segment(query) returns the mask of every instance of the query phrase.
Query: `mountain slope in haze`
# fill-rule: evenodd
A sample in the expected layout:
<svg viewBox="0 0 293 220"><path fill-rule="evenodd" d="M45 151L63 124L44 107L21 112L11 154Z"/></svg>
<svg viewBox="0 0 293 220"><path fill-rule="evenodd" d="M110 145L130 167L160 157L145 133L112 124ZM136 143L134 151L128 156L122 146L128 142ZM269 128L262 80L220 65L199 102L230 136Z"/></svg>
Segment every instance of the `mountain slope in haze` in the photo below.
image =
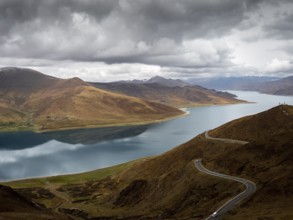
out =
<svg viewBox="0 0 293 220"><path fill-rule="evenodd" d="M169 78L169 79L159 76L155 76L149 79L139 80L136 79L134 80L124 80L115 82L113 83L118 83L135 84L159 84L168 87L182 87L190 85L190 84L184 81L179 79L175 79Z"/></svg>
<svg viewBox="0 0 293 220"><path fill-rule="evenodd" d="M190 84L181 80L177 79L173 79L169 78L169 79L162 77L158 76L154 76L156 77L153 77L149 79L144 82L146 84L154 84L154 83L169 87L184 87L190 85Z"/></svg>
<svg viewBox="0 0 293 220"><path fill-rule="evenodd" d="M127 95L145 99L150 101L154 101L159 103L166 104L173 106L185 107L201 105L221 104L225 104L240 103L245 101L235 99L235 96L229 93L212 90L207 89L199 86L175 86L177 87L166 86L156 83L147 83L141 84L135 83L119 83L90 83L94 86L98 88Z"/></svg>
<svg viewBox="0 0 293 220"><path fill-rule="evenodd" d="M193 79L189 80L190 84L199 85L212 89L229 90L248 90L255 91L257 87L258 84L276 80L280 78L272 77L261 77L249 76L245 76L243 77L223 77L207 78L203 78Z"/></svg>
<svg viewBox="0 0 293 220"><path fill-rule="evenodd" d="M267 77L255 77L251 76L249 77L229 77L205 79L195 79L190 82L193 84L197 84L209 88L215 89L234 90L253 91L257 91L261 93L276 95L293 95L293 75L285 78Z"/></svg>
<svg viewBox="0 0 293 220"><path fill-rule="evenodd" d="M262 93L277 95L288 95L292 96L293 94L293 76L291 76L289 77L284 78L274 81L272 81L260 84L256 91L258 91Z"/></svg>
<svg viewBox="0 0 293 220"><path fill-rule="evenodd" d="M65 129L77 127L106 126L104 125L150 122L176 116L184 113L180 110L164 105L110 92L93 87L78 78L66 79L60 79L44 75L34 70L17 68L2 68L0 72L0 124L3 129L16 129L29 128L39 130L46 130Z"/></svg>
<svg viewBox="0 0 293 220"><path fill-rule="evenodd" d="M292 179L293 167L292 159L293 153L293 106L282 105L261 113L235 120L209 132L212 137L242 139L247 140L248 144L243 145L227 143L215 140L206 139L204 134L199 135L191 140L159 156L138 160L118 173L100 180L83 181L80 179L76 182L66 182L58 187L59 191L69 196L74 202L71 207L77 207L97 219L193 219L197 220L205 219L232 197L244 190L244 186L239 183L215 177L201 173L194 167L194 160L202 157L204 166L213 171L249 179L256 183L257 191L251 198L238 205L223 218L240 220L249 219L255 220L266 219L293 219L293 211L290 207L293 201L292 193L293 189ZM30 196L34 188L21 188L21 183L16 190ZM37 202L49 204L50 199L38 198L37 194L33 194Z"/></svg>

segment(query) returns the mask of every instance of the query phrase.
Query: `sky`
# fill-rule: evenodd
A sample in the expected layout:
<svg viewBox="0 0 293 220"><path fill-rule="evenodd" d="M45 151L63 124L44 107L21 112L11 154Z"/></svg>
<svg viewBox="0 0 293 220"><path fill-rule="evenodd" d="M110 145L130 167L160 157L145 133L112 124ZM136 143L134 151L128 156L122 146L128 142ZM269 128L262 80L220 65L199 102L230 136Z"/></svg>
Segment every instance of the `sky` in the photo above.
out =
<svg viewBox="0 0 293 220"><path fill-rule="evenodd" d="M157 75L169 78L179 78L183 79L209 77L230 76L270 76L285 77L293 74L293 0L287 0L0 0L0 67L12 66L32 68L46 74L62 78L79 77L84 80L105 82L120 80L145 79Z"/></svg>

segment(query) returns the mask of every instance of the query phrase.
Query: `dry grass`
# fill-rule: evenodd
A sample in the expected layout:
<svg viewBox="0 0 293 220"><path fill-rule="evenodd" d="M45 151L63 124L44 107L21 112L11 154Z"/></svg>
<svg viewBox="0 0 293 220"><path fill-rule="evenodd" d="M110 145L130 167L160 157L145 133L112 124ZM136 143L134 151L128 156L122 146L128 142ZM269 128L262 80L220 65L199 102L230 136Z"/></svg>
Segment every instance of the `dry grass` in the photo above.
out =
<svg viewBox="0 0 293 220"><path fill-rule="evenodd" d="M81 173L75 174L63 175L46 177L40 178L26 179L13 181L2 183L1 184L9 186L15 188L27 188L46 187L46 186L48 182L54 185L79 184L89 181L95 181L111 176L124 170L131 166L139 162L136 160L114 166Z"/></svg>

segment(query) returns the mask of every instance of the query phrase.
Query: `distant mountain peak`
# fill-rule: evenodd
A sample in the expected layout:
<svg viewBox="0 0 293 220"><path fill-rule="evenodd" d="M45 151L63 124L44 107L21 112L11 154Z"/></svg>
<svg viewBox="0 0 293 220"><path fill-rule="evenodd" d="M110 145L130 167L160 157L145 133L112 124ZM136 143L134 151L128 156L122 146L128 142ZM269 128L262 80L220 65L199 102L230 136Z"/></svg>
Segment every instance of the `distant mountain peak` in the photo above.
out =
<svg viewBox="0 0 293 220"><path fill-rule="evenodd" d="M179 79L165 78L161 76L157 75L148 79L138 80L139 79L129 80L116 81L115 83L124 83L141 84L159 84L168 87L182 87L189 86L190 84L184 81Z"/></svg>
<svg viewBox="0 0 293 220"><path fill-rule="evenodd" d="M77 77L73 77L73 78L66 79L62 79L57 85L63 87L69 87L84 86L88 86L88 84L81 79Z"/></svg>
<svg viewBox="0 0 293 220"><path fill-rule="evenodd" d="M0 71L6 71L18 69L17 67L2 67L1 66Z"/></svg>
<svg viewBox="0 0 293 220"><path fill-rule="evenodd" d="M84 81L78 77L75 77L67 79L67 81L76 82L83 82L84 84Z"/></svg>
<svg viewBox="0 0 293 220"><path fill-rule="evenodd" d="M35 70L27 68L13 67L1 67L0 69L0 73L5 74L5 73L10 74L20 74L18 73L23 72L27 73L28 72L33 73L37 73L41 74L41 73Z"/></svg>
<svg viewBox="0 0 293 220"><path fill-rule="evenodd" d="M161 76L156 75L156 76L150 78L149 81L152 80L157 80L164 79L168 79Z"/></svg>
<svg viewBox="0 0 293 220"><path fill-rule="evenodd" d="M147 83L155 83L170 87L182 87L187 86L190 84L188 83L178 79L173 79L169 78L169 79L157 75L153 77L146 81L144 82Z"/></svg>

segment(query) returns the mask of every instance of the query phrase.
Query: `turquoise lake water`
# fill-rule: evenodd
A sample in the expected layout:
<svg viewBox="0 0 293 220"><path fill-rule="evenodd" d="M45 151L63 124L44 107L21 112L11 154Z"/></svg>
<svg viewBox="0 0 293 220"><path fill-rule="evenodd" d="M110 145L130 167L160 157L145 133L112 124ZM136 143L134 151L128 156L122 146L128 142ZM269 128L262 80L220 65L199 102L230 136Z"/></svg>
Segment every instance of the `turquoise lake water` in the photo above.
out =
<svg viewBox="0 0 293 220"><path fill-rule="evenodd" d="M155 124L136 126L73 130L72 131L52 132L41 134L30 132L10 132L0 133L0 180L9 180L32 177L64 174L81 172L109 166L147 156L158 155L175 147L191 139L206 130L212 129L224 123L240 117L261 112L282 103L293 105L293 96L277 96L261 94L254 92L228 91L237 95L239 99L256 102L252 104L243 104L216 106L210 106L187 109L189 116L181 117L172 120Z"/></svg>

